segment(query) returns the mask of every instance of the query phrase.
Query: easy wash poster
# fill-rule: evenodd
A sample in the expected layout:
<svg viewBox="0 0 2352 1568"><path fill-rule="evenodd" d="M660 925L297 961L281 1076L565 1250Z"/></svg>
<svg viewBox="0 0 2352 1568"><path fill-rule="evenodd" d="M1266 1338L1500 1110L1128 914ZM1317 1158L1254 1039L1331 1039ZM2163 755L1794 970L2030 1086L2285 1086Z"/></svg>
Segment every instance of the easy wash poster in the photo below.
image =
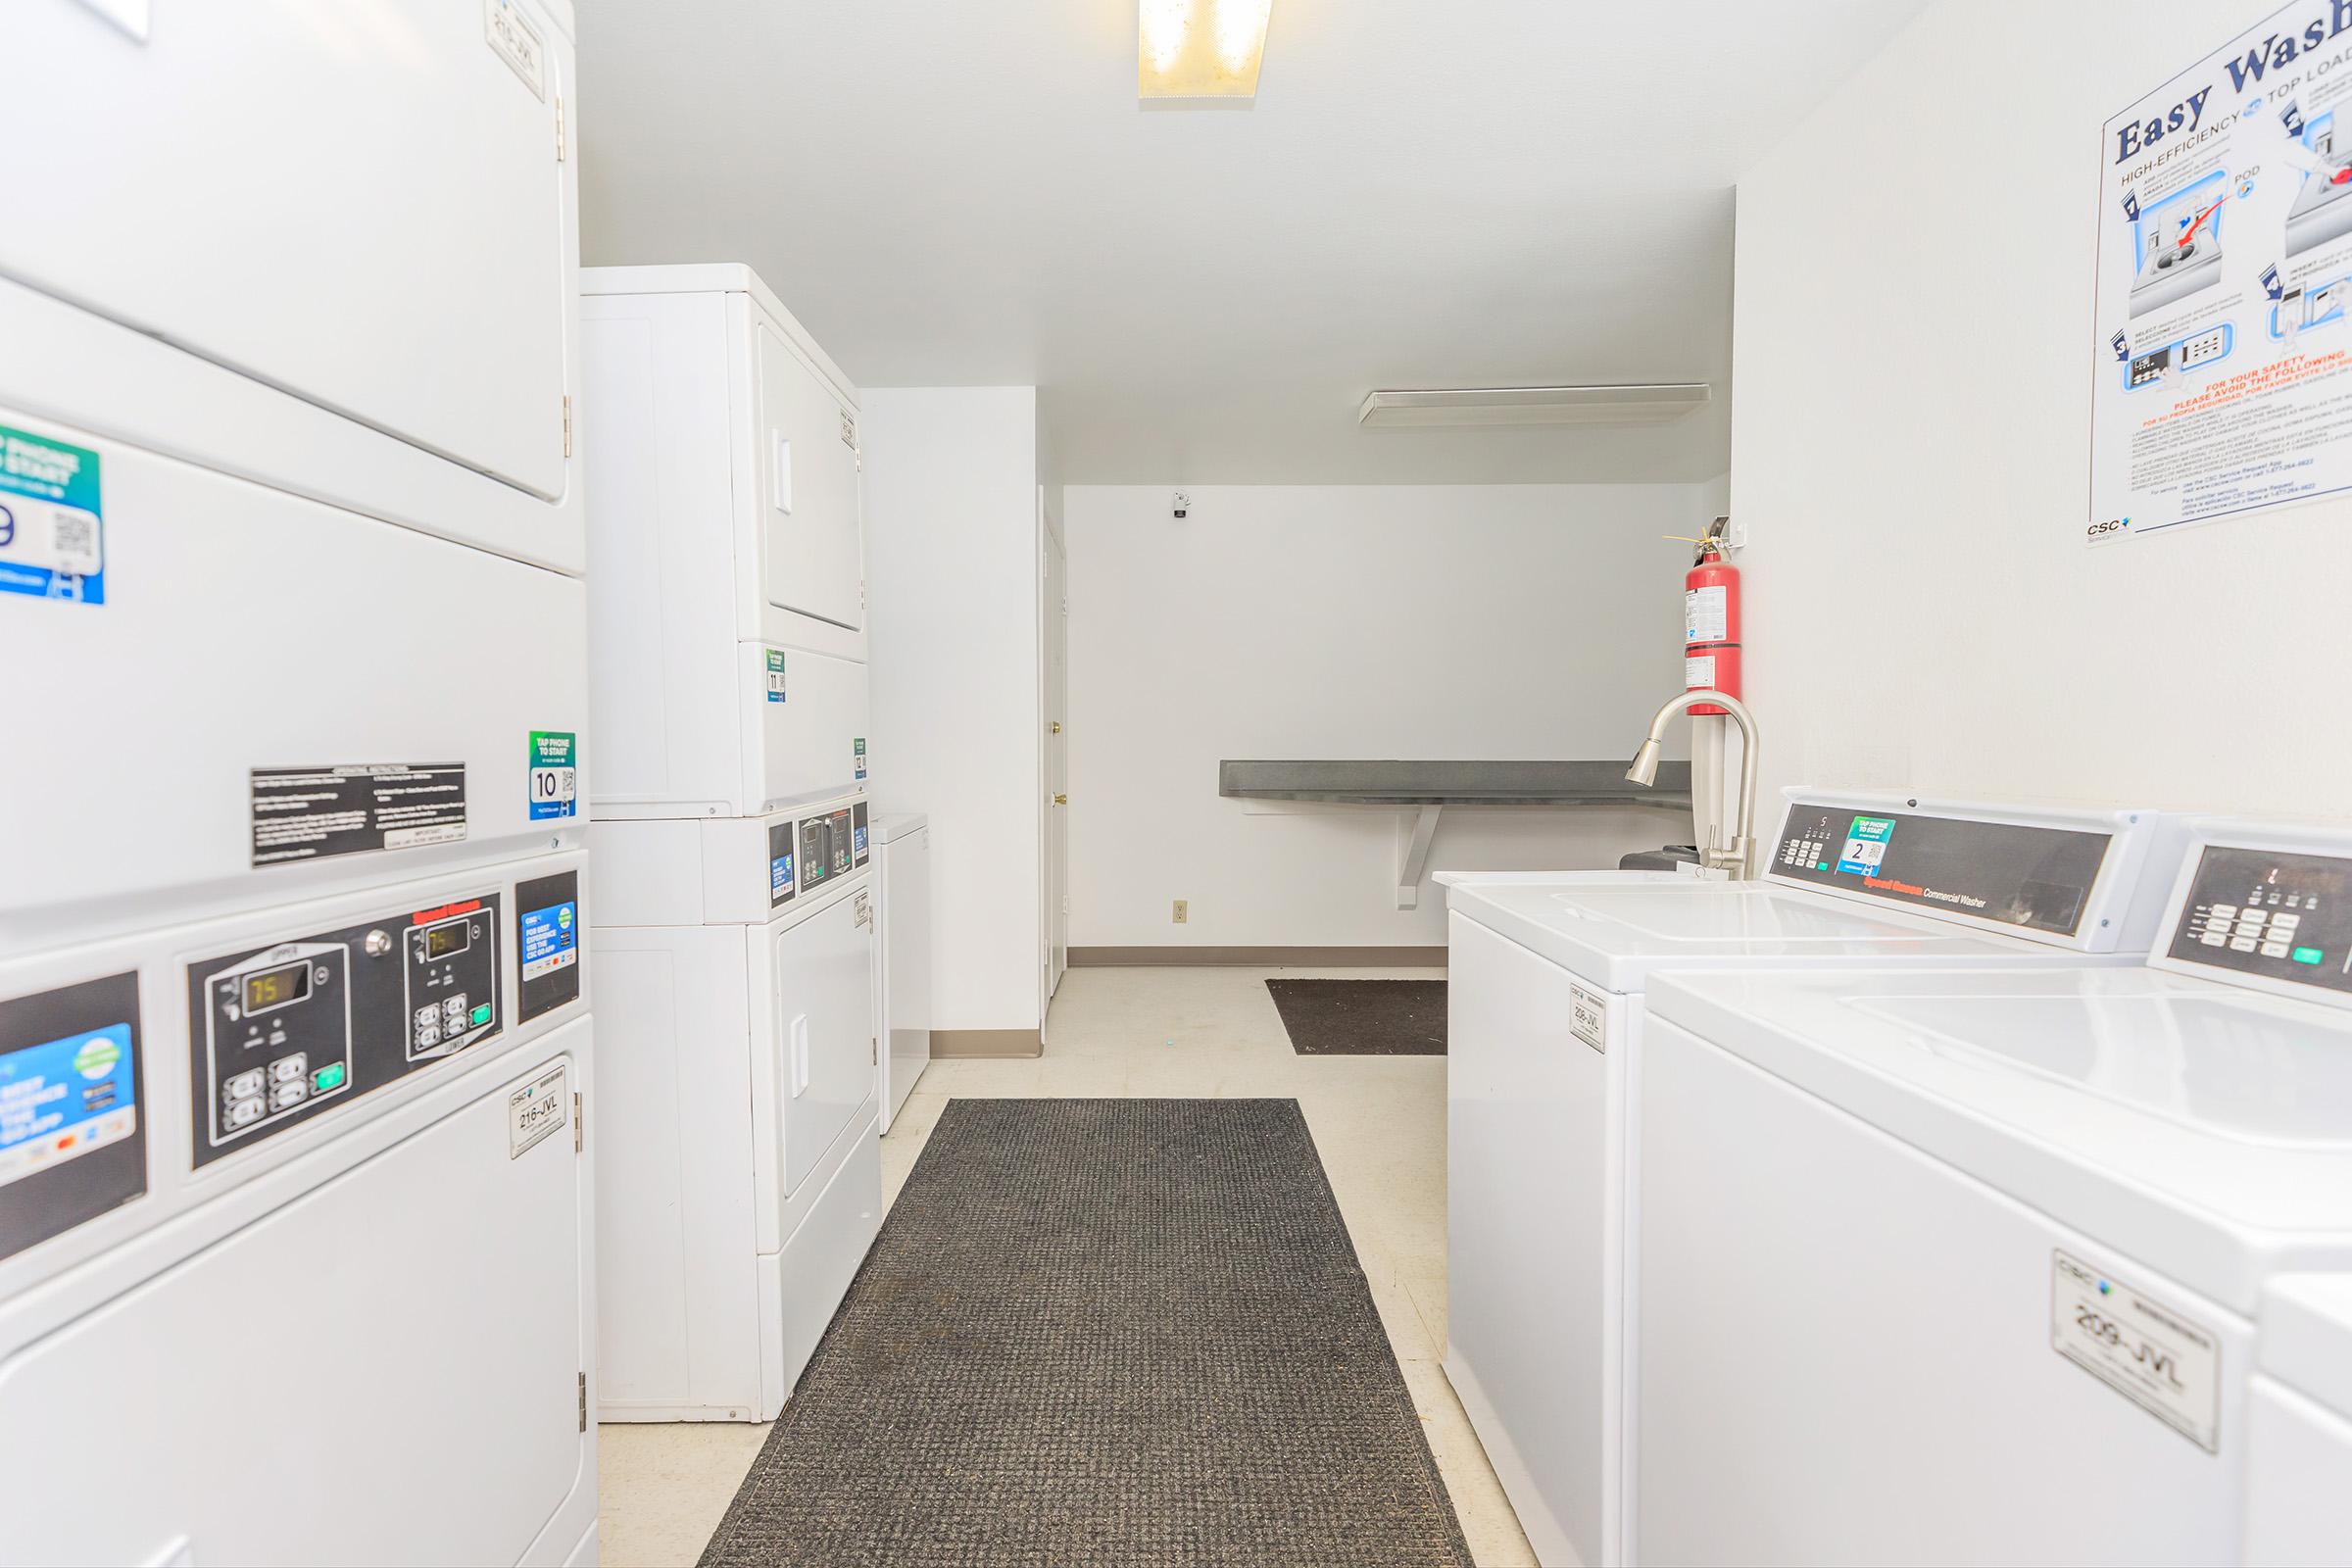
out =
<svg viewBox="0 0 2352 1568"><path fill-rule="evenodd" d="M2192 523L2241 517L2352 488L2352 0L2296 0L2108 120L2102 136L2093 361L2090 543L2113 543Z"/></svg>

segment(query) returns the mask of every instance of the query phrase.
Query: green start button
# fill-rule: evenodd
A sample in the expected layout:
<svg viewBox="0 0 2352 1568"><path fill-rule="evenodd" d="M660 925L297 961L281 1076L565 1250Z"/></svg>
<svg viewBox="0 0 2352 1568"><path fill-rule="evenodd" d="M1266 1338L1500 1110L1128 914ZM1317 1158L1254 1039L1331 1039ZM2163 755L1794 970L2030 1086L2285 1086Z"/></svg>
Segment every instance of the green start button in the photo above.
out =
<svg viewBox="0 0 2352 1568"><path fill-rule="evenodd" d="M2309 947L2298 947L2290 954L2293 961L2305 964L2316 965L2322 962L2325 956L2323 950Z"/></svg>
<svg viewBox="0 0 2352 1568"><path fill-rule="evenodd" d="M470 1021L473 1026L480 1026L489 1022L493 1009L490 1004L486 1003L472 1007L470 1014Z"/></svg>
<svg viewBox="0 0 2352 1568"><path fill-rule="evenodd" d="M340 1087L344 1083L347 1068L343 1063L338 1062L321 1066L311 1075L314 1092L323 1093Z"/></svg>

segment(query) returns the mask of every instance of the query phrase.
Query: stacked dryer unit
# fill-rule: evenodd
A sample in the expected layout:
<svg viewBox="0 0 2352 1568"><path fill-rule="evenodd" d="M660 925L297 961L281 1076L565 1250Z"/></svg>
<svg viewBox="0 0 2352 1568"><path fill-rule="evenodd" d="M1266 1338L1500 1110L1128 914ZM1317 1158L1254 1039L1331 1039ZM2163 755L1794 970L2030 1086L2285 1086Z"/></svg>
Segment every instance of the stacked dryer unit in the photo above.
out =
<svg viewBox="0 0 2352 1568"><path fill-rule="evenodd" d="M297 25L264 0L169 9L39 0L13 9L0 65L0 138L42 151L16 170L0 263L0 666L11 670L0 789L9 837L0 883L0 1474L8 1479L0 1561L590 1561L597 1493L589 1406L593 1209L579 1128L591 1083L578 781L587 719L585 524L570 441L576 357L574 166L565 153L571 13L558 0L349 0L331 27Z"/></svg>
<svg viewBox="0 0 2352 1568"><path fill-rule="evenodd" d="M589 456L595 715L602 749L592 807L600 878L597 939L615 1107L600 1131L598 1162L612 1197L602 1217L601 1411L607 1419L767 1419L775 1417L880 1225L874 940L864 732L868 689L856 389L746 267L715 265L594 270L584 274L587 398L598 438Z"/></svg>

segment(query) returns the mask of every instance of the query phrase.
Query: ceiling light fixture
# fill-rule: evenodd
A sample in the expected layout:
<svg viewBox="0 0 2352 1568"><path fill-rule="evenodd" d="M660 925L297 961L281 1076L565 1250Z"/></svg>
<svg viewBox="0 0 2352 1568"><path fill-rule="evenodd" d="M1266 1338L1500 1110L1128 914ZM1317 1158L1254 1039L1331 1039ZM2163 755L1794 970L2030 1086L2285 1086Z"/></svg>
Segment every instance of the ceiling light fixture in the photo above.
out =
<svg viewBox="0 0 2352 1568"><path fill-rule="evenodd" d="M1220 102L1246 107L1255 96L1273 0L1139 0L1139 98L1146 102Z"/></svg>
<svg viewBox="0 0 2352 1568"><path fill-rule="evenodd" d="M1361 427L1437 427L1658 423L1682 416L1711 400L1710 385L1702 383L1461 389L1386 390L1369 393L1358 411Z"/></svg>

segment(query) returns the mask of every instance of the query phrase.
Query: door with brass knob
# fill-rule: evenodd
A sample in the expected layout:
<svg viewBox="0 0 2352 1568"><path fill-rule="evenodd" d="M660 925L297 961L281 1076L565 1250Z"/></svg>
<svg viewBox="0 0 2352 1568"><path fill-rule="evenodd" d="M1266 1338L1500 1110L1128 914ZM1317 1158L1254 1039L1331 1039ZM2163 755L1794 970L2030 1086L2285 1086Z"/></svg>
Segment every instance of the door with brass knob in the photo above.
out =
<svg viewBox="0 0 2352 1568"><path fill-rule="evenodd" d="M1055 806L1065 806L1069 803L1066 793L1055 793L1053 797L1053 801Z"/></svg>

